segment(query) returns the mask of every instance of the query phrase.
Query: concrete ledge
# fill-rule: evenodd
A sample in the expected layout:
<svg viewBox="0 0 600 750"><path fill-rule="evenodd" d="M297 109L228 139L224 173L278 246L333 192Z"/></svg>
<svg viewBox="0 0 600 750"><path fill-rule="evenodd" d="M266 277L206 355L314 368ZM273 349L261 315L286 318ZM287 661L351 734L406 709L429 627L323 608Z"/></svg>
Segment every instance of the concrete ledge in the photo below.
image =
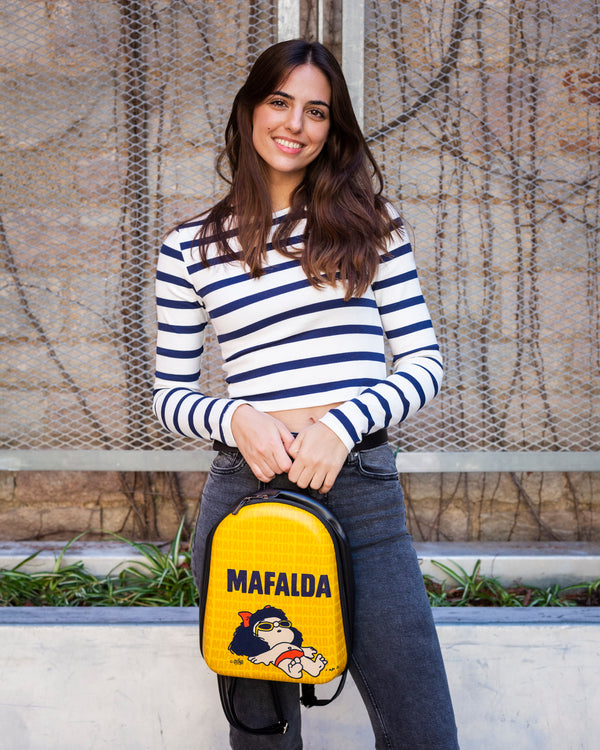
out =
<svg viewBox="0 0 600 750"><path fill-rule="evenodd" d="M506 543L480 542L467 543L421 542L415 544L423 572L440 581L449 579L432 561L437 561L455 568L452 563L459 564L469 575L480 560L480 575L496 578L504 585L523 583L539 586L558 584L564 586L576 583L593 581L600 578L600 544L579 542Z"/></svg>
<svg viewBox="0 0 600 750"><path fill-rule="evenodd" d="M198 654L197 610L170 608L0 608L0 747L10 750L114 750L163 750L221 750L227 746L227 730L218 699L214 678ZM595 707L600 690L600 609L445 609L434 611L456 709L462 750L594 750L600 733L600 714ZM311 750L328 750L338 746L348 750L365 750L374 747L367 716L352 681L337 700L329 706L304 712L305 746Z"/></svg>
<svg viewBox="0 0 600 750"><path fill-rule="evenodd" d="M88 627L130 626L159 627L196 627L198 623L198 611L196 607L0 607L0 627L15 626L40 627ZM546 627L572 625L577 626L600 626L600 607L532 607L528 608L478 607L432 607L436 626L467 626L472 627L495 626L541 626Z"/></svg>
<svg viewBox="0 0 600 750"><path fill-rule="evenodd" d="M452 562L462 566L467 573L471 573L479 560L481 564L480 571L482 575L498 578L503 585L521 582L540 586L554 584L566 585L600 578L600 543L560 543L554 542L532 543L468 543L420 542L414 544L424 573L439 581L449 579L432 561L437 561L452 567ZM98 576L104 576L115 572L132 563L145 561L143 557L132 546L119 542L88 542L80 541L72 544L62 558L65 565L82 560L88 572ZM38 555L20 569L30 572L52 569L65 546L65 542L0 542L0 569L11 569L34 553ZM165 551L170 545L164 544Z"/></svg>
<svg viewBox="0 0 600 750"><path fill-rule="evenodd" d="M79 541L70 545L64 554L62 561L63 565L70 565L81 561L87 571L99 577L115 574L132 563L144 562L145 558L132 546L122 542L87 542ZM0 542L0 569L11 569L32 555L36 556L20 567L23 572L51 571L66 545L66 542ZM170 544L165 544L163 549L168 550Z"/></svg>

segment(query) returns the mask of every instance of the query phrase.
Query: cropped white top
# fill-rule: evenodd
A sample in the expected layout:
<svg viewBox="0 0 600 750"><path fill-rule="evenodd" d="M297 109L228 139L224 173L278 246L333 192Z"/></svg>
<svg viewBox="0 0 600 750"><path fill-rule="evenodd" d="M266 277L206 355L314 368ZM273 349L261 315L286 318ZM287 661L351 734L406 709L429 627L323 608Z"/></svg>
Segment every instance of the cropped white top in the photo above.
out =
<svg viewBox="0 0 600 750"><path fill-rule="evenodd" d="M196 236L201 222L187 223L169 235L160 251L156 280L158 327L154 411L166 429L186 436L216 439L235 447L230 421L235 408L243 402L265 412L342 402L320 419L351 449L365 435L400 422L416 412L438 393L442 377L442 362L431 319L421 291L411 246L396 214L390 209L396 226L387 255L382 255L376 276L365 295L345 301L343 285L311 287L298 260L289 259L268 245L264 276L252 278L244 265L219 256L215 247L209 247L208 264L199 262ZM229 398L215 398L202 392L200 381L205 328L210 319L221 349ZM389 340L394 370L387 374L384 350L384 332ZM295 248L302 247L303 221L288 242ZM285 211L274 214L274 227ZM229 241L235 251L236 236Z"/></svg>

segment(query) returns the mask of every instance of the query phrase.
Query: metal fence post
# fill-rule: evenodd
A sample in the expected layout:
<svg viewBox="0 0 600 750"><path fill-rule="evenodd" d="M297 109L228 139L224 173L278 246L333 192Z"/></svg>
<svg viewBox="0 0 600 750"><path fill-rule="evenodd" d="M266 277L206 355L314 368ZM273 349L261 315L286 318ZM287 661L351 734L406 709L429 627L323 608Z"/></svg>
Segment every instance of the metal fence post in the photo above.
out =
<svg viewBox="0 0 600 750"><path fill-rule="evenodd" d="M365 9L364 0L344 0L342 11L342 66L358 122L362 129L364 123L364 59Z"/></svg>
<svg viewBox="0 0 600 750"><path fill-rule="evenodd" d="M278 41L283 41L291 39L297 39L300 35L300 0L279 0L278 5Z"/></svg>

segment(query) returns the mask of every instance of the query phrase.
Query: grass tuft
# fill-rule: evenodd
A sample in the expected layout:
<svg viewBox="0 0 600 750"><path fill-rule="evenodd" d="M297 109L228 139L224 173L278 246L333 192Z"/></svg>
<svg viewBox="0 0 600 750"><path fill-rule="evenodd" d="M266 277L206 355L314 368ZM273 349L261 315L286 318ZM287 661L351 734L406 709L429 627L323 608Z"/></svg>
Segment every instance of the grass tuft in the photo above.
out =
<svg viewBox="0 0 600 750"><path fill-rule="evenodd" d="M115 535L119 540L128 544L145 559L141 562L132 562L117 574L99 578L85 570L82 561L63 566L64 555L69 547L78 537L70 541L60 553L52 571L24 572L20 569L36 555L32 555L11 569L0 571L0 606L197 606L197 595L191 572L189 547L184 547L182 540L183 524L182 520L175 538L166 552L153 544L134 542Z"/></svg>
<svg viewBox="0 0 600 750"><path fill-rule="evenodd" d="M431 606L457 606L546 607L600 606L600 579L589 583L580 583L562 587L556 584L545 587L526 585L503 586L496 578L480 575L481 560L478 560L472 572L468 574L458 563L453 563L454 568L436 561L431 562L450 578L451 583L435 581L431 576L425 575L424 579Z"/></svg>
<svg viewBox="0 0 600 750"><path fill-rule="evenodd" d="M82 561L63 566L64 555L79 536L67 543L57 558L53 570L27 573L22 570L23 566L37 555L31 555L9 570L0 570L0 606L175 606L184 607L197 606L198 598L191 571L190 545L182 542L183 520L167 552L151 543L133 541L114 535L142 556L142 561L131 562L117 574L99 578L85 570ZM449 607L482 606L534 607L539 606L600 606L600 580L562 587L558 585L542 587L520 585L505 588L497 579L480 575L480 560L470 573L456 563L449 565L433 562L450 579L450 583L437 581L425 574L424 579L431 606Z"/></svg>

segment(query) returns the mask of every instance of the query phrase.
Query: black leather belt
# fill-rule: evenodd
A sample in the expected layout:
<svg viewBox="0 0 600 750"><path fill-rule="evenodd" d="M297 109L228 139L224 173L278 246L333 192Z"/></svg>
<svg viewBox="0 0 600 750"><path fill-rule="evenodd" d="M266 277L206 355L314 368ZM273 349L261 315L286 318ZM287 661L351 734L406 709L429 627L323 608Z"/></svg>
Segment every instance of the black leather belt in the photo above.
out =
<svg viewBox="0 0 600 750"><path fill-rule="evenodd" d="M366 450L378 447L387 443L388 439L387 429L381 429L371 434L364 436L363 440L354 446L353 450L354 452ZM213 450L220 452L233 453L238 451L238 448L229 446L219 441L213 441Z"/></svg>

